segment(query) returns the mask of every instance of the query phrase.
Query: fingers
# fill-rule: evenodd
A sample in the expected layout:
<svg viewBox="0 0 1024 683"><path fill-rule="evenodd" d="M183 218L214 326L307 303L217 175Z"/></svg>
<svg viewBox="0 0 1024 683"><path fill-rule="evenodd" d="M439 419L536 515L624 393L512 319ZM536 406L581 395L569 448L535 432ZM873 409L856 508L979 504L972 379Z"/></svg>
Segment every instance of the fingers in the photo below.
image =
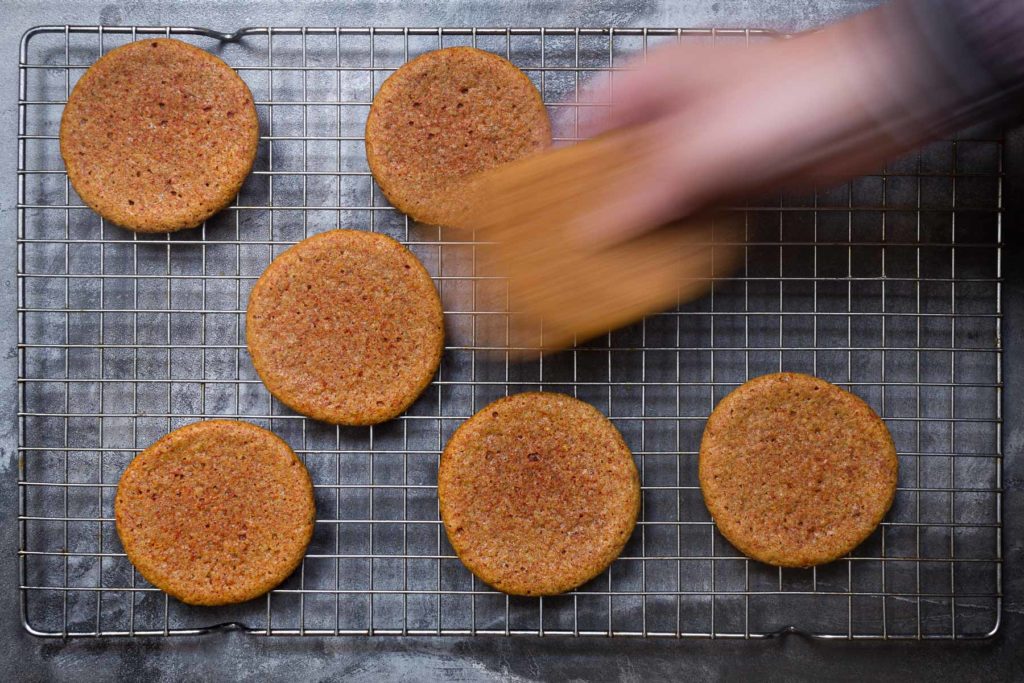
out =
<svg viewBox="0 0 1024 683"><path fill-rule="evenodd" d="M624 240L694 211L758 191L784 186L813 184L816 175L825 172L845 172L880 160L895 148L862 100L884 96L861 65L859 49L841 53L831 36L818 34L764 47L672 49L652 54L646 65L636 71L616 73L610 85L611 104L607 118L586 131L601 132L622 128L616 135L630 135L640 123L652 141L621 181L598 202L579 225L581 234L609 242Z"/></svg>
<svg viewBox="0 0 1024 683"><path fill-rule="evenodd" d="M709 47L673 45L650 51L645 62L641 56L628 64L624 69L602 74L594 79L581 90L579 130L581 137L592 137L612 129L630 125L645 123L685 106L687 99L695 95L697 90L709 84L708 67Z"/></svg>

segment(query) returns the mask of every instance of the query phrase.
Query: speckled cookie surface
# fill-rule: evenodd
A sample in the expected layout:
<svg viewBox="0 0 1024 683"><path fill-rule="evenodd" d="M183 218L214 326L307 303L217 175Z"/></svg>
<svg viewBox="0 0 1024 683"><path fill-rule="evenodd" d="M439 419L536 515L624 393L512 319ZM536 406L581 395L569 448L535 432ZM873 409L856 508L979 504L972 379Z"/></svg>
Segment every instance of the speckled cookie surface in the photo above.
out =
<svg viewBox="0 0 1024 683"><path fill-rule="evenodd" d="M449 540L462 562L484 582L510 595L555 595L579 586L601 573L619 554L633 531L640 506L640 479L630 451L614 425L593 406L568 396L554 393L523 393L494 401L459 427L443 451L438 477L440 511Z"/></svg>
<svg viewBox="0 0 1024 683"><path fill-rule="evenodd" d="M174 39L145 39L111 50L91 67L77 83L64 110L60 132L60 148L72 186L86 204L113 223L138 232L168 232L197 226L231 202L254 164L259 132L256 110L249 88L227 64L202 49Z"/></svg>
<svg viewBox="0 0 1024 683"><path fill-rule="evenodd" d="M284 441L265 429L244 422L218 420L194 423L167 434L133 459L119 481L115 501L116 529L129 559L148 582L188 604L219 605L245 601L260 596L289 576L297 568L312 537L315 518L313 490L307 470Z"/></svg>
<svg viewBox="0 0 1024 683"><path fill-rule="evenodd" d="M882 520L893 500L897 484L898 462L894 444L884 422L858 397L823 380L797 373L778 373L752 379L721 400L708 419L700 448L699 477L704 499L722 534L745 555L778 566L806 567L829 562L847 554L867 538Z"/></svg>
<svg viewBox="0 0 1024 683"><path fill-rule="evenodd" d="M276 258L258 280L251 293L246 317L248 347L257 373L272 394L295 411L333 424L366 425L387 421L406 410L430 382L439 365L444 343L444 321L439 295L426 269L408 249L388 236L363 231L335 230L305 239Z"/></svg>
<svg viewBox="0 0 1024 683"><path fill-rule="evenodd" d="M446 226L455 210L449 190L465 177L524 157L551 144L550 123L539 92L526 75L504 58L472 47L453 47L426 53L405 64L384 81L374 99L366 123L366 153L371 172L386 197L397 208L418 221Z"/></svg>

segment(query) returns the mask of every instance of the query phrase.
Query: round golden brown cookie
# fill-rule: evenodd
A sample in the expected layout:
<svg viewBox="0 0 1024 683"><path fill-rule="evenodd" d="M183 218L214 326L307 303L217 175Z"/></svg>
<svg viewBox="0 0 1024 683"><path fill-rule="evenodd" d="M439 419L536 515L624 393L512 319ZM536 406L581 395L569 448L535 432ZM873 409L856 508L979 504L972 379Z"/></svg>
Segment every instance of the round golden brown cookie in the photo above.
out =
<svg viewBox="0 0 1024 683"><path fill-rule="evenodd" d="M187 604L218 605L247 601L269 591L292 573L299 564L312 537L315 518L313 489L307 470L284 441L265 429L244 422L217 420L191 424L167 434L133 459L119 481L115 501L116 528L127 556L146 580Z"/></svg>
<svg viewBox="0 0 1024 683"><path fill-rule="evenodd" d="M440 298L427 270L407 248L388 236L363 231L335 230L305 239L277 257L257 281L250 295L246 320L248 348L258 375L272 394L295 411L332 424L367 425L386 421L405 411L429 384L439 365L444 343L444 323Z"/></svg>
<svg viewBox="0 0 1024 683"><path fill-rule="evenodd" d="M593 406L566 395L534 392L514 395L493 402L461 425L443 450L438 476L438 494L441 514L449 540L462 562L482 581L505 593L530 596L551 595L574 589L601 573L620 553L634 528L640 505L640 479L630 451L614 425Z"/></svg>
<svg viewBox="0 0 1024 683"><path fill-rule="evenodd" d="M867 538L879 524L894 500L899 466L895 446L883 421L858 397L816 377L793 373L763 375L744 384L720 401L708 419L700 447L699 478L704 500L721 533L744 554L768 564L791 567L806 567L832 561L850 552Z"/></svg>
<svg viewBox="0 0 1024 683"><path fill-rule="evenodd" d="M202 49L174 39L145 39L116 48L99 59L78 81L63 112L59 143L71 184L84 202L103 217L123 227L140 232L168 232L197 226L231 202L254 164L259 134L258 121L252 96L247 86L227 64Z"/></svg>
<svg viewBox="0 0 1024 683"><path fill-rule="evenodd" d="M450 190L466 177L524 157L551 144L550 122L539 92L526 75L505 58L472 47L455 47L428 52L405 64L384 81L373 100L365 130L367 159L372 175L391 204L417 221L448 226L457 207Z"/></svg>

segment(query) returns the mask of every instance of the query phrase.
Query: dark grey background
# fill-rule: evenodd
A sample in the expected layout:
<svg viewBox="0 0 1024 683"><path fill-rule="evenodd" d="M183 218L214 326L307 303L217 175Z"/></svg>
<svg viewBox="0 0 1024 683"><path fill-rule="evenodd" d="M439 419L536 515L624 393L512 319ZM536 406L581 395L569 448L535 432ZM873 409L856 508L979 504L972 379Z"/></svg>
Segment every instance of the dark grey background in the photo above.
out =
<svg viewBox="0 0 1024 683"><path fill-rule="evenodd" d="M834 679L1018 679L1024 677L1024 655L1019 651L1024 618L1021 530L1024 525L1024 467L1018 462L1024 437L1016 408L1024 398L1021 363L1024 279L1016 265L1023 251L1017 233L1024 141L1014 132L1007 146L1006 285L1004 289L1005 399L1005 521L1004 626L994 640L977 643L908 643L818 642L791 635L761 642L510 638L265 638L236 633L172 639L57 640L32 638L23 631L19 617L17 583L15 345L15 155L18 42L24 30L38 24L85 24L196 25L229 31L245 25L386 26L627 26L762 27L795 30L816 26L877 3L871 0L696 0L676 3L639 0L488 2L481 0L445 2L417 0L287 3L269 1L212 3L129 0L118 2L0 2L0 216L0 321L0 397L0 514L6 522L0 530L0 680L175 680L185 677L214 678L401 680L524 680L693 678L744 678L787 679L824 676Z"/></svg>

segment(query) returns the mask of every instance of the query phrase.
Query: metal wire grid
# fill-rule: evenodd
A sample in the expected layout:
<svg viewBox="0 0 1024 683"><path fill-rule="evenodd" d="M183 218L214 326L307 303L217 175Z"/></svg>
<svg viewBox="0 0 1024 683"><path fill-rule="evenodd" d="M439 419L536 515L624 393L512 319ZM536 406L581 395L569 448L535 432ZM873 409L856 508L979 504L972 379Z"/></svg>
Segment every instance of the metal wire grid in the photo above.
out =
<svg viewBox="0 0 1024 683"><path fill-rule="evenodd" d="M626 59L662 42L755 41L770 35L756 30L249 28L229 35L196 28L47 26L28 30L21 45L18 137L19 511L21 615L29 632L52 636L193 634L233 625L261 634L526 634L759 637L790 630L830 638L959 638L991 636L999 627L1001 596L1001 276L1002 146L999 136L977 131L943 142L841 187L746 207L747 259L742 272L703 298L565 353L522 364L483 362L475 331L499 312L474 312L476 278L457 269L473 248L410 222L382 200L364 165L362 127L374 90L393 69L420 51L468 43L508 56L532 77L549 105L560 137L574 138L580 116L600 110L578 102L588 72L614 71ZM643 481L643 518L622 557L600 577L570 595L539 599L511 598L489 590L459 565L441 529L436 504L436 464L446 439L462 420L499 395L530 389L565 391L595 404L613 419L636 454ZM307 235L338 226L384 231L406 242L427 265L444 296L450 339L436 382L406 415L376 428L334 428L294 415L263 390L244 350L243 319L248 289L275 254ZM901 457L897 502L879 530L849 557L816 570L775 569L745 559L719 536L700 499L695 456L704 419L719 398L749 377L782 369L815 373L859 393L888 421ZM255 94L263 132L255 171L233 205L198 230L157 237L129 233L107 224L81 204L67 181L57 148L59 118L73 83L97 57L120 42L170 34L217 52L238 70ZM314 476L318 511L315 537L300 571L264 599L227 608L191 608L167 598L132 571L113 526L113 493L124 466L139 450L169 430L200 418L237 416L273 429L291 443Z"/></svg>

